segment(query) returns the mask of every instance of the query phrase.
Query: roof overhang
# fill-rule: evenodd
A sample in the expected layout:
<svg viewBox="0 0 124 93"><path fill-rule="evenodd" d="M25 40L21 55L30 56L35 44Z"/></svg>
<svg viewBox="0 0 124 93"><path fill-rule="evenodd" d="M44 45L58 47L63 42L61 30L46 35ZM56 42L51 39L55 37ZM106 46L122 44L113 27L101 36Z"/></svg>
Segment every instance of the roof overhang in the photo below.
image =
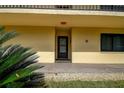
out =
<svg viewBox="0 0 124 93"><path fill-rule="evenodd" d="M34 26L57 26L62 27L60 26L71 27L101 27L118 28L124 28L124 13L122 12L113 12L95 11L81 11L61 10L51 10L27 9L0 9L0 24L3 25L13 25ZM65 24L62 24L62 22L65 22Z"/></svg>

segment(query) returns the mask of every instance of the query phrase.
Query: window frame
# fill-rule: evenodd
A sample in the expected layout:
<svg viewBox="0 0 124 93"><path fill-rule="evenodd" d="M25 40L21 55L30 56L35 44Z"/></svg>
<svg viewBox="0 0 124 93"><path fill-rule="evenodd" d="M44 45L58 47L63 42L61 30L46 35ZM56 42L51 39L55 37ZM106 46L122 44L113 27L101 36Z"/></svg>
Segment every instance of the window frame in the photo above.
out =
<svg viewBox="0 0 124 93"><path fill-rule="evenodd" d="M124 52L124 50L115 50L113 49L114 45L113 42L113 38L117 36L124 36L124 34L117 34L105 33L101 33L100 39L101 38L100 42L101 42L100 46L100 50L103 52ZM103 38L102 39L103 35L106 35L112 38L112 39L111 43L112 41L111 46L112 47L111 50L103 50L102 40Z"/></svg>

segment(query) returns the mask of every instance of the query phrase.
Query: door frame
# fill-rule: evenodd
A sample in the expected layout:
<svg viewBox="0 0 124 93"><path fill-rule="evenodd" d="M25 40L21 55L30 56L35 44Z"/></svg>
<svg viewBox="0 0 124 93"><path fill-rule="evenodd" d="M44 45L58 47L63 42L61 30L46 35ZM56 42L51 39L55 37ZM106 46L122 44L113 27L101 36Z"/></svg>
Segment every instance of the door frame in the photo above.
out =
<svg viewBox="0 0 124 93"><path fill-rule="evenodd" d="M71 34L72 30L72 28L68 27L55 27L55 63L59 63L61 60L61 63L65 63L64 62L68 63L72 63L72 43L71 42L72 38ZM67 36L68 38L68 59L59 59L57 58L57 54L58 50L57 47L58 43L57 45L58 41L57 43L58 39L57 41L58 37L59 36Z"/></svg>

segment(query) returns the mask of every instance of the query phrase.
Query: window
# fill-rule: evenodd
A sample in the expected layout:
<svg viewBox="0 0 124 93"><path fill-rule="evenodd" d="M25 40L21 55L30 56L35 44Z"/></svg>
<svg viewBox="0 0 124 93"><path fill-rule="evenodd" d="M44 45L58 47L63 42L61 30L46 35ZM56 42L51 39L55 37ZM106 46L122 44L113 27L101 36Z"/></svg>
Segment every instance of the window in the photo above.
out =
<svg viewBox="0 0 124 93"><path fill-rule="evenodd" d="M101 51L121 51L119 52L124 51L124 34L101 34Z"/></svg>

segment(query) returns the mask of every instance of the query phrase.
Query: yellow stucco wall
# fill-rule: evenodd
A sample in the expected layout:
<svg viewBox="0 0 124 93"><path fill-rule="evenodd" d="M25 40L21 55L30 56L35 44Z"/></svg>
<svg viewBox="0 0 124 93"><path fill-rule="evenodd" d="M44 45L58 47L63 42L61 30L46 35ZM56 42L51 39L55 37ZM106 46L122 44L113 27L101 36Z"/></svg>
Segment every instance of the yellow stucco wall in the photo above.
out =
<svg viewBox="0 0 124 93"><path fill-rule="evenodd" d="M71 42L70 51L71 53L70 58L72 55L72 63L86 63L91 64L89 63L98 64L115 64L124 63L124 52L101 52L100 49L100 34L103 33L120 33L124 34L124 29L113 28L82 28L76 27L71 29L70 38L71 36ZM41 57L37 60L42 63L55 63L55 43L55 39L56 35L62 35L61 31L57 33L55 27L49 27L31 26L6 26L7 31L9 30L16 29L16 30L20 35L6 43L7 44L21 44L26 47L30 47L34 48L32 49L39 52L37 54ZM84 42L88 39L88 43ZM72 53L71 51L72 49Z"/></svg>
<svg viewBox="0 0 124 93"><path fill-rule="evenodd" d="M35 27L31 26L6 26L7 31L10 30L15 29L20 35L6 43L7 44L21 44L26 47L31 47L33 50L38 52L37 54L40 56L38 60L40 61L38 62L47 63L54 63L55 61L55 31L54 27L39 27L35 26L37 27L33 26Z"/></svg>
<svg viewBox="0 0 124 93"><path fill-rule="evenodd" d="M101 52L100 49L100 34L103 33L123 33L124 35L124 29L114 29L108 28L110 29L104 28L72 28L72 63L95 63L102 64L106 63L104 64L109 64L113 63L116 64L120 63L124 63L124 52ZM85 40L88 40L88 43L85 42Z"/></svg>

